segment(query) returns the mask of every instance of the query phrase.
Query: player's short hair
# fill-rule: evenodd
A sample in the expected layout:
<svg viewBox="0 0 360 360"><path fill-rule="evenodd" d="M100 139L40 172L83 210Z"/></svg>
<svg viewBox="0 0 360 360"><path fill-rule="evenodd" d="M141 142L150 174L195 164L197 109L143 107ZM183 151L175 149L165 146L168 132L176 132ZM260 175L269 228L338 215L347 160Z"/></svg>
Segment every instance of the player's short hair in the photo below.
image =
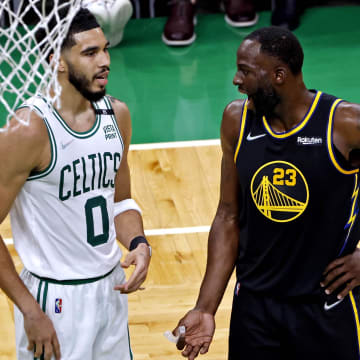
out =
<svg viewBox="0 0 360 360"><path fill-rule="evenodd" d="M254 31L245 37L245 39L255 40L261 44L260 51L266 54L277 58L287 65L295 76L301 72L304 58L303 50L299 41L291 31L278 27L270 26L272 27L265 27Z"/></svg>
<svg viewBox="0 0 360 360"><path fill-rule="evenodd" d="M76 44L74 37L75 34L85 31L100 27L100 26L95 17L89 10L85 8L81 8L76 14L73 19L70 26L67 34L61 46L61 51L67 48L70 48ZM37 43L41 44L41 47L44 48L46 44L44 42L46 38L48 33L57 25L58 19L53 17L47 25L47 29L40 27L36 32L35 36ZM68 9L64 8L60 17L66 16ZM49 56L52 52L50 49L47 55L47 60L49 60Z"/></svg>
<svg viewBox="0 0 360 360"><path fill-rule="evenodd" d="M76 44L75 38L74 40L74 35L81 32L91 30L91 29L100 27L95 17L89 10L85 8L81 8L75 16L72 22L67 35L62 45L62 50L65 48L70 48Z"/></svg>

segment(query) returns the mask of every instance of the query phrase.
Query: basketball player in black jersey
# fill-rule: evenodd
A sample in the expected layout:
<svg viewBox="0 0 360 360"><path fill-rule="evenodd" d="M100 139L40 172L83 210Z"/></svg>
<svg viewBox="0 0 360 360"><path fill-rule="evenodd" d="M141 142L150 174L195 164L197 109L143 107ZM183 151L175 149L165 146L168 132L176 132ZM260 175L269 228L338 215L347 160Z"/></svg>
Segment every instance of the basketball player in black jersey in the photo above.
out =
<svg viewBox="0 0 360 360"><path fill-rule="evenodd" d="M303 53L300 43L290 31L271 27L257 30L246 37L237 51L237 71L233 81L241 93L247 94L247 100L236 100L229 104L224 111L221 129L222 159L220 203L209 235L207 268L196 305L178 324L186 327L185 337L178 344L184 357L192 360L199 354L207 353L215 328L214 317L231 274L236 265L237 282L235 287L229 339L229 360L301 360L352 360L359 359L360 341L359 305L360 263L359 251L355 248L360 237L358 221L360 125L360 107L319 91L309 90L305 87L302 75Z"/></svg>

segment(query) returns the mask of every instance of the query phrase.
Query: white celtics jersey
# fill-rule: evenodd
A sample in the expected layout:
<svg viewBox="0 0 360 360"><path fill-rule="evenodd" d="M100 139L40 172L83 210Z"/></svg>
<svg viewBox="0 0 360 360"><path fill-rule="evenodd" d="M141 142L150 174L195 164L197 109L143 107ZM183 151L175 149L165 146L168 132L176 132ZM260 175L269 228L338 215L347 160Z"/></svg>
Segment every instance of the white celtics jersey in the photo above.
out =
<svg viewBox="0 0 360 360"><path fill-rule="evenodd" d="M12 229L15 247L26 269L39 276L60 280L92 278L106 274L118 263L121 257L121 252L116 242L113 211L114 205L114 180L122 158L123 150L123 141L109 100L105 97L93 105L96 112L96 121L89 131L80 133L71 129L54 108L38 95L23 105L33 107L45 121L51 145L51 161L47 169L38 173L31 173L16 199L10 213Z"/></svg>

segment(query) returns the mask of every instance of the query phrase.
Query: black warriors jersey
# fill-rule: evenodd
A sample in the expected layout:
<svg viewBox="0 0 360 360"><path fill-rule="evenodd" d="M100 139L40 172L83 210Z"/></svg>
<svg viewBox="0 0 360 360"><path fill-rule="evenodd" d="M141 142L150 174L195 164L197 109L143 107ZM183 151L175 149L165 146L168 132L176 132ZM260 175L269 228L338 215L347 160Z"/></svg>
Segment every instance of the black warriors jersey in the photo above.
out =
<svg viewBox="0 0 360 360"><path fill-rule="evenodd" d="M338 257L354 251L360 235L358 220L358 196L359 188L358 169L352 167L337 150L332 142L332 134L334 114L341 100L320 92L314 93L314 100L303 120L294 128L286 132L278 133L273 130L265 117L261 119L256 118L255 113L247 109L247 101L243 106L239 138L234 160L236 164L241 189L240 194L241 211L240 218L241 227L237 276L243 287L268 295L282 297L314 295L320 292L320 283L323 272L328 264Z"/></svg>

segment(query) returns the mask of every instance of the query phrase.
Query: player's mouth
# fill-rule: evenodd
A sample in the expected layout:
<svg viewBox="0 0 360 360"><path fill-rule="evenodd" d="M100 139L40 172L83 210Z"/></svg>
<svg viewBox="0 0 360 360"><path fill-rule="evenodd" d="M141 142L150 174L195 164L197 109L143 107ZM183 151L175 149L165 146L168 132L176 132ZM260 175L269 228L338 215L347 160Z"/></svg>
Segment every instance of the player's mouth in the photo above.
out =
<svg viewBox="0 0 360 360"><path fill-rule="evenodd" d="M109 71L104 71L100 73L96 75L95 74L95 79L98 84L103 87L107 85L108 81L108 79Z"/></svg>
<svg viewBox="0 0 360 360"><path fill-rule="evenodd" d="M238 85L238 90L240 93L247 94L247 91L242 88L239 86Z"/></svg>

